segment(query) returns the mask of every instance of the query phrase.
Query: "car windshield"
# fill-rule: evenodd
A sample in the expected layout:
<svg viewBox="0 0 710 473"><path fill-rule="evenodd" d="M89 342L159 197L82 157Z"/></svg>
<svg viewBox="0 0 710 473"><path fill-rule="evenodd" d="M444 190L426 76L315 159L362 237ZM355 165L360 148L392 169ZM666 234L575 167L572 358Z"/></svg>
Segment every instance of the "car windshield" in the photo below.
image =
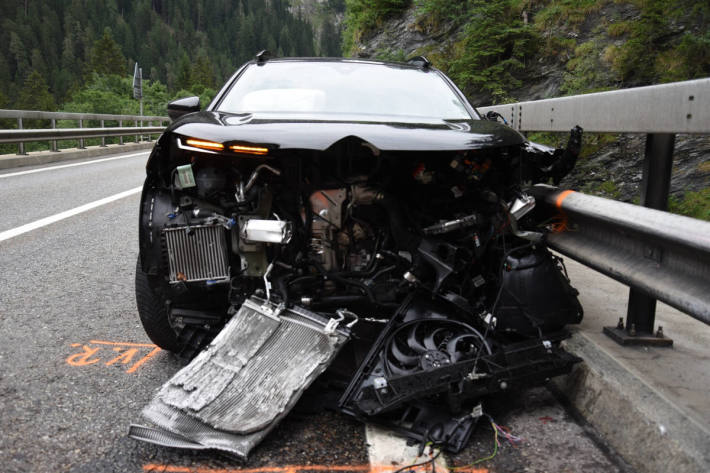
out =
<svg viewBox="0 0 710 473"><path fill-rule="evenodd" d="M439 74L414 68L355 62L275 61L260 66L252 65L247 68L219 104L216 110L235 113L252 113L261 112L312 115L355 115L430 118L456 120L472 118L458 96Z"/></svg>

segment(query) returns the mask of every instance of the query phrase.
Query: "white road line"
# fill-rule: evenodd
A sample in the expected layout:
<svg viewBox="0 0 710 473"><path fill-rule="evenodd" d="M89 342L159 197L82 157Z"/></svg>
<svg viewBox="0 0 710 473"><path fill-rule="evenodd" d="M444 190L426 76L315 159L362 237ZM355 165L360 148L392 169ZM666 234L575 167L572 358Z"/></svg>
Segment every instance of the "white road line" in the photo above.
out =
<svg viewBox="0 0 710 473"><path fill-rule="evenodd" d="M21 226L0 233L0 242L4 241L28 232L51 224L76 215L129 196L138 193L142 190L142 185L135 188L74 208Z"/></svg>
<svg viewBox="0 0 710 473"><path fill-rule="evenodd" d="M419 445L408 446L406 439L398 436L388 430L367 423L366 428L366 440L368 447L368 452L371 469L379 473L389 473L405 466L423 462L429 459L429 449L427 448L424 455L418 457ZM436 471L449 471L446 465L446 460L442 454L436 459ZM415 471L421 471L416 468Z"/></svg>
<svg viewBox="0 0 710 473"><path fill-rule="evenodd" d="M59 169L79 166L127 158L148 154L151 151L145 151L147 152L136 153L125 155L82 162L62 165L53 166L36 169L4 174L0 174L0 179L10 177L23 175Z"/></svg>

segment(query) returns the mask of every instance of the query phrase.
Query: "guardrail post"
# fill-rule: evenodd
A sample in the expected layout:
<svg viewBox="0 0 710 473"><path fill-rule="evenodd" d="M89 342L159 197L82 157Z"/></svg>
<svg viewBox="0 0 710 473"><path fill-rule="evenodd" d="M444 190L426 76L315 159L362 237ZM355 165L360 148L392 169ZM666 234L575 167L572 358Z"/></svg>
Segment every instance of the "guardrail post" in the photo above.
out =
<svg viewBox="0 0 710 473"><path fill-rule="evenodd" d="M646 141L640 203L645 207L666 211L668 206L668 201L672 169L675 134L669 133L653 133L647 135ZM673 340L664 336L662 329L654 333L656 303L656 299L641 291L631 288L629 294L626 324L625 329L620 323L618 327L604 327L604 332L619 343L623 345L639 345L672 346ZM646 257L652 259L661 265L663 256L659 248L650 246L644 250Z"/></svg>
<svg viewBox="0 0 710 473"><path fill-rule="evenodd" d="M59 150L57 147L57 140L52 140L51 143L51 151L55 152L59 152ZM56 129L56 119L51 119L51 127L52 129Z"/></svg>
<svg viewBox="0 0 710 473"><path fill-rule="evenodd" d="M80 149L85 149L84 143L84 139L80 137L78 147ZM83 128L83 119L79 119L79 128Z"/></svg>
<svg viewBox="0 0 710 473"><path fill-rule="evenodd" d="M120 137L119 135L119 145L123 145L124 143L122 134ZM119 128L122 128L123 126L123 120L119 120L118 122L119 124Z"/></svg>
<svg viewBox="0 0 710 473"><path fill-rule="evenodd" d="M105 138L105 136L102 136L101 139L101 147L106 147ZM99 121L102 129L103 128L105 127L105 123L103 119Z"/></svg>
<svg viewBox="0 0 710 473"><path fill-rule="evenodd" d="M139 141L139 136L137 133L135 136L135 142L138 143ZM134 120L134 127L138 127L138 120Z"/></svg>
<svg viewBox="0 0 710 473"><path fill-rule="evenodd" d="M18 155L24 155L28 154L25 151L24 146L24 142L20 142L19 144L18 142ZM18 129L23 129L23 125L22 118L18 118Z"/></svg>

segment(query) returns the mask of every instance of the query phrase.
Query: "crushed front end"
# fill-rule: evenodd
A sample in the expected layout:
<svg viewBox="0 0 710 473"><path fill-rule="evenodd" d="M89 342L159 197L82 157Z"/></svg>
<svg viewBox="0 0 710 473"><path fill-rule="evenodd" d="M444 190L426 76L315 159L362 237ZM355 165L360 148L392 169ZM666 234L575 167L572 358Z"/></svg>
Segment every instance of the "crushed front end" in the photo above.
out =
<svg viewBox="0 0 710 473"><path fill-rule="evenodd" d="M560 348L566 325L580 322L583 312L560 260L545 248L546 220L535 212L535 200L524 191L526 183L560 177L572 166L579 150L579 131L573 132L567 150L551 150L531 145L501 126L481 121L486 130L461 141L460 149L412 147L381 140L381 127L361 136L344 135L325 147L223 140L193 136L210 128L178 127L162 136L150 160L141 206L140 255L136 280L139 312L149 337L162 347L196 360L165 385L145 413L164 433L133 429L132 436L163 445L222 449L244 456L283 417L317 376L330 379L341 400L334 407L359 419L387 424L408 437L456 451L464 446L481 411L475 408L486 395L546 382L549 378L568 372L577 359ZM290 385L284 357L301 360L300 384ZM267 387L274 402L260 402L239 394ZM311 324L309 341L277 326ZM202 121L215 126L235 118L205 113ZM417 129L400 132L416 140ZM252 408L265 415L249 416Z"/></svg>

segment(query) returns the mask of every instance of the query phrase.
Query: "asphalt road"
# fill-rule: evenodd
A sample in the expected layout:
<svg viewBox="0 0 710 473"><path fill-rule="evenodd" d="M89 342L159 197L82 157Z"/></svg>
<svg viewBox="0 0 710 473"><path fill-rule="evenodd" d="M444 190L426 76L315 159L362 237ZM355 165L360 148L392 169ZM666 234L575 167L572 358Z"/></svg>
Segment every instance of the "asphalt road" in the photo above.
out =
<svg viewBox="0 0 710 473"><path fill-rule="evenodd" d="M20 234L12 234L13 229L142 185L147 154L68 167L47 166L45 171L25 173L33 167L0 172L0 235L0 285L0 472L130 472L163 471L206 473L227 472L370 471L367 440L364 426L336 412L293 413L243 462L213 453L194 453L155 447L125 437L129 423L143 423L139 413L157 388L183 366L179 359L150 345L138 321L133 294L133 280L137 250L137 215L139 194L133 194ZM577 422L546 388L539 388L490 400L484 407L494 418L524 440L516 447L503 443L495 458L460 471L521 472L590 472L609 473L628 470L586 427ZM468 447L458 455L445 455L448 466L465 465L493 453L493 432L484 424L474 434Z"/></svg>

